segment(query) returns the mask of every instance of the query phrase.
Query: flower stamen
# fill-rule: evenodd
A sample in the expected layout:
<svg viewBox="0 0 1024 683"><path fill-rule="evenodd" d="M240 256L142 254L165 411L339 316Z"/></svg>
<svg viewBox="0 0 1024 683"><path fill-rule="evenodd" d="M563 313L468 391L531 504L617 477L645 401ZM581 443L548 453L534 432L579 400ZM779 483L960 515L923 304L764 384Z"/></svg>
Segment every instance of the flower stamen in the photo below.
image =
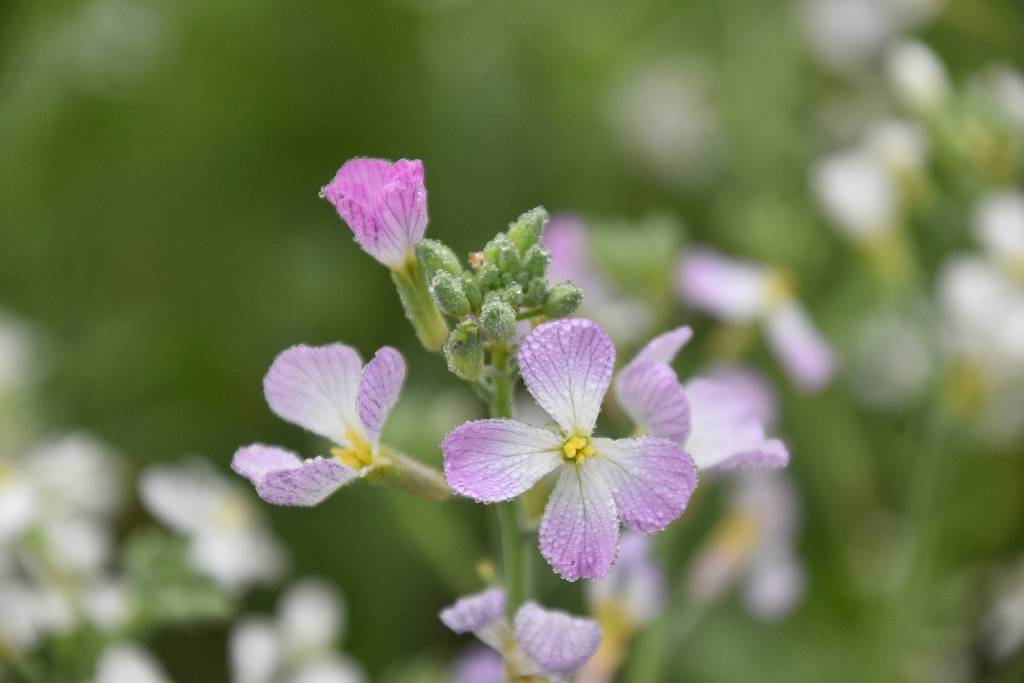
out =
<svg viewBox="0 0 1024 683"><path fill-rule="evenodd" d="M371 444L364 439L358 436L351 430L346 430L345 434L351 446L350 448L332 448L330 453L334 456L343 464L353 469L359 470L366 466L371 465L373 461L373 448Z"/></svg>
<svg viewBox="0 0 1024 683"><path fill-rule="evenodd" d="M567 460L573 460L577 463L581 463L588 457L594 455L595 451L593 447L589 445L586 437L571 437L563 446L563 457Z"/></svg>

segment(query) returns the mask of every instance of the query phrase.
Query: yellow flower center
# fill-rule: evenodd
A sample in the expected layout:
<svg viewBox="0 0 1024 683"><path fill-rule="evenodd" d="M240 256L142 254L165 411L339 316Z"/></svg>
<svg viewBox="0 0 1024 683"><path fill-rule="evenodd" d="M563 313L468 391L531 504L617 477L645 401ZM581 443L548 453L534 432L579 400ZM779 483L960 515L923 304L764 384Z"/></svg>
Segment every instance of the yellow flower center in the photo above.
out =
<svg viewBox="0 0 1024 683"><path fill-rule="evenodd" d="M594 455L595 451L593 447L588 444L587 438L583 437L572 437L566 441L563 447L563 457L567 460L573 460L577 463L581 463L588 457Z"/></svg>
<svg viewBox="0 0 1024 683"><path fill-rule="evenodd" d="M793 296L795 289L795 279L792 274L780 269L771 269L768 275L764 295L764 305L767 311L773 311L789 300Z"/></svg>
<svg viewBox="0 0 1024 683"><path fill-rule="evenodd" d="M352 447L343 449L337 448L331 448L331 454L343 464L353 469L358 470L373 463L373 449L371 444L364 439L358 436L351 430L346 430L345 435Z"/></svg>

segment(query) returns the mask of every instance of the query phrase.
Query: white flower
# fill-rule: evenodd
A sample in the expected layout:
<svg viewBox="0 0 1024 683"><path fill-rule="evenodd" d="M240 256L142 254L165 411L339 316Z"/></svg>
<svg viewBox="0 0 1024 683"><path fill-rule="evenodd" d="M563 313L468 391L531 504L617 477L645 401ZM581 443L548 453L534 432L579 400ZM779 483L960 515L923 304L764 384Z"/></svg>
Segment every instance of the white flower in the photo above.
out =
<svg viewBox="0 0 1024 683"><path fill-rule="evenodd" d="M876 241L896 225L899 206L898 199L892 178L886 168L867 152L856 150L834 154L818 162L811 170L811 184L817 198L831 221L850 238L859 242Z"/></svg>
<svg viewBox="0 0 1024 683"><path fill-rule="evenodd" d="M908 40L897 45L889 51L886 61L887 75L894 97L911 112L926 115L934 113L949 97L950 85L945 66L936 54L922 42L915 40Z"/></svg>

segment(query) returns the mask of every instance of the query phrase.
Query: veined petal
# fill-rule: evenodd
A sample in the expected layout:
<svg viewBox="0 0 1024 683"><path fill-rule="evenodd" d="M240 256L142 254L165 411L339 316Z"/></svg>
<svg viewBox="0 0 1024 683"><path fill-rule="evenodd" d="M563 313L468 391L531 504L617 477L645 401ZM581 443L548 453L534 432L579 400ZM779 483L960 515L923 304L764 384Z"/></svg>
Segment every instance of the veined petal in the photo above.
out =
<svg viewBox="0 0 1024 683"><path fill-rule="evenodd" d="M671 364L675 357L682 348L693 336L692 329L688 326L682 326L660 335L651 340L630 362L622 371L626 372L630 368L643 364L652 363Z"/></svg>
<svg viewBox="0 0 1024 683"><path fill-rule="evenodd" d="M805 392L816 392L828 385L837 369L837 357L833 348L816 327L806 309L793 298L774 312L765 322L764 333L768 345L794 385Z"/></svg>
<svg viewBox="0 0 1024 683"><path fill-rule="evenodd" d="M299 425L340 445L351 446L345 434L346 430L353 430L358 436L364 432L355 407L362 362L357 350L339 343L323 347L295 346L281 353L275 360L264 381L265 396L272 410L282 418Z"/></svg>
<svg viewBox="0 0 1024 683"><path fill-rule="evenodd" d="M403 161L397 162L404 166L393 180L382 187L374 199L372 210L373 225L371 230L366 230L359 240L362 246L377 259L393 268L401 266L405 261L408 249L422 238L427 225L427 195L423 182L422 162L418 161L410 162Z"/></svg>
<svg viewBox="0 0 1024 683"><path fill-rule="evenodd" d="M691 414L691 432L685 444L686 449L700 469L704 469L721 466L735 456L761 450L766 445L763 426L757 416L756 407L743 395L724 383L704 378L695 378L686 384L684 389L689 399Z"/></svg>
<svg viewBox="0 0 1024 683"><path fill-rule="evenodd" d="M685 393L675 373L670 366L660 363L634 365L635 361L619 373L615 386L618 399L621 406L634 422L650 435L665 438L683 446L690 432L690 407Z"/></svg>
<svg viewBox="0 0 1024 683"><path fill-rule="evenodd" d="M392 180L396 173L395 166L388 161L380 159L356 158L348 161L339 170L331 184L325 188L325 195L331 200L331 187L344 187L350 189L357 186L361 187L368 197L374 197L383 185ZM349 183L347 187L342 184Z"/></svg>
<svg viewBox="0 0 1024 683"><path fill-rule="evenodd" d="M372 444L376 447L383 424L396 401L403 385L406 372L406 365L403 357L398 351L390 347L382 347L365 367L359 379L357 404L359 415L367 437Z"/></svg>
<svg viewBox="0 0 1024 683"><path fill-rule="evenodd" d="M452 605L441 611L439 616L443 623L456 633L460 634L480 630L487 627L504 618L505 602L506 598L504 590L497 588L491 588L471 595L460 598Z"/></svg>
<svg viewBox="0 0 1024 683"><path fill-rule="evenodd" d="M602 632L597 622L591 619L576 617L560 611L543 609L536 602L528 601L520 607L515 616L515 638L522 651L545 672L566 675L570 674L587 662L595 653L602 641Z"/></svg>
<svg viewBox="0 0 1024 683"><path fill-rule="evenodd" d="M573 581L581 577L595 579L607 574L615 558L619 531L619 524L614 496L607 477L602 475L599 468L593 468L594 458L580 465L565 465L544 512L540 529L541 553L566 580Z"/></svg>
<svg viewBox="0 0 1024 683"><path fill-rule="evenodd" d="M681 446L665 439L650 437L615 440L599 438L591 439L597 456L585 464L608 482L608 487L612 490L619 515L625 525L635 530L647 533L661 530L681 514L697 484L697 473L693 462Z"/></svg>
<svg viewBox="0 0 1024 683"><path fill-rule="evenodd" d="M358 471L334 461L318 457L306 461L297 468L277 470L268 473L257 486L257 493L263 500L274 504L292 506L312 506L318 504L339 488L359 476Z"/></svg>
<svg viewBox="0 0 1024 683"><path fill-rule="evenodd" d="M249 479L254 486L258 486L261 480L270 472L285 469L296 469L302 466L303 461L298 455L291 451L279 447L262 445L257 443L238 449L232 459L231 466L232 470Z"/></svg>
<svg viewBox="0 0 1024 683"><path fill-rule="evenodd" d="M593 429L604 396L611 381L615 359L614 344L603 328L593 321L580 318L553 321L540 325L525 338L518 354L521 373L528 389L540 405L571 435L589 436Z"/></svg>
<svg viewBox="0 0 1024 683"><path fill-rule="evenodd" d="M727 458L714 467L720 470L746 468L764 468L785 467L789 462L789 455L786 447L779 439L770 439L758 448L754 450L737 453Z"/></svg>
<svg viewBox="0 0 1024 683"><path fill-rule="evenodd" d="M547 430L506 419L490 419L463 424L448 434L441 444L445 473L450 486L459 493L484 502L493 502L511 499L526 491L542 477L562 462L563 439Z"/></svg>

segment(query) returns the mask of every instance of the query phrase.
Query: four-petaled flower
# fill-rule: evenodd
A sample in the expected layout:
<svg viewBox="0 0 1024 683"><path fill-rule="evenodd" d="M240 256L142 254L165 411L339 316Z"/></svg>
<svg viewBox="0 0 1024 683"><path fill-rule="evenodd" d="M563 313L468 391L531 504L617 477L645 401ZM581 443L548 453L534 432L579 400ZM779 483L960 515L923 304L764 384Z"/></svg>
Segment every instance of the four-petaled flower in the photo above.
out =
<svg viewBox="0 0 1024 683"><path fill-rule="evenodd" d="M612 379L616 350L605 329L591 320L575 318L541 324L525 338L518 354L521 373L529 392L561 428L556 432L505 419L474 421L455 428L441 444L448 483L458 492L486 503L507 500L522 494L550 471L561 467L560 477L545 509L540 530L541 552L565 579L598 578L609 572L616 554L620 519L628 527L647 533L662 529L682 513L697 482L695 465L681 446L666 439L649 436L619 440L591 437L604 395Z"/></svg>
<svg viewBox="0 0 1024 683"><path fill-rule="evenodd" d="M271 408L277 415L337 444L331 451L333 459L317 458L304 461L293 452L278 447L255 444L241 448L235 453L231 466L234 471L250 479L262 499L273 504L309 506L319 503L341 486L366 473L382 458L378 438L385 419L396 401L404 381L406 367L402 354L390 347L382 347L364 368L358 351L348 346L337 343L324 347L295 346L281 353L273 363L264 381L265 396Z"/></svg>
<svg viewBox="0 0 1024 683"><path fill-rule="evenodd" d="M427 195L424 184L424 172L422 162L402 159L394 163L378 159L351 159L340 168L332 182L321 189L321 196L326 197L336 208L340 216L348 223L361 247L374 258L393 270L402 269L408 259L413 258L412 247L423 238L427 223Z"/></svg>
<svg viewBox="0 0 1024 683"><path fill-rule="evenodd" d="M553 682L565 680L590 659L597 650L602 638L601 627L594 621L587 618L574 617L561 611L546 609L530 600L518 608L511 626L505 616L505 593L502 589L492 588L461 598L440 613L441 621L458 634L473 632L480 640L500 653L504 659L506 680L513 681L532 676L542 676Z"/></svg>
<svg viewBox="0 0 1024 683"><path fill-rule="evenodd" d="M682 385L669 364L692 336L691 328L684 326L658 336L646 345L619 373L615 387L619 404L644 433L671 440L684 447L699 469L732 469L742 467L778 467L788 465L788 453L784 444L777 439L766 440L764 426L757 412L757 406L748 395L724 382L713 379L697 377Z"/></svg>

